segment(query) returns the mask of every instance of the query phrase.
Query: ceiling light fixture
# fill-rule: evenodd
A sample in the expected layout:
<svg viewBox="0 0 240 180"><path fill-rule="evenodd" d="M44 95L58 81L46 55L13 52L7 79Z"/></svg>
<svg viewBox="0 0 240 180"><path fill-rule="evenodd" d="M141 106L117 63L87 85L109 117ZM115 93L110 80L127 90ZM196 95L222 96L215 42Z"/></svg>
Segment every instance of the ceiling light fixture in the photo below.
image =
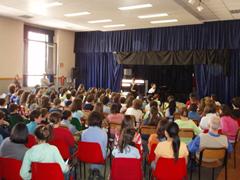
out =
<svg viewBox="0 0 240 180"><path fill-rule="evenodd" d="M88 12L80 12L78 13L64 14L64 16L69 17L78 16L83 15L92 14Z"/></svg>
<svg viewBox="0 0 240 180"><path fill-rule="evenodd" d="M118 24L114 25L110 25L102 26L105 28L118 27L122 27L127 25L124 24Z"/></svg>
<svg viewBox="0 0 240 180"><path fill-rule="evenodd" d="M151 21L149 22L153 24L160 23L164 23L177 22L179 20L175 19L170 19L172 20L165 20L155 21Z"/></svg>
<svg viewBox="0 0 240 180"><path fill-rule="evenodd" d="M201 0L199 0L199 7L198 5L197 9L199 12L203 10L203 8L202 4L203 4Z"/></svg>
<svg viewBox="0 0 240 180"><path fill-rule="evenodd" d="M143 8L152 7L152 5L150 4L143 4L141 5L137 5L124 7L120 7L117 9L124 10L136 9Z"/></svg>
<svg viewBox="0 0 240 180"><path fill-rule="evenodd" d="M63 5L63 3L57 2L51 2L53 3L41 4L40 7L46 8L56 6Z"/></svg>
<svg viewBox="0 0 240 180"><path fill-rule="evenodd" d="M157 17L161 17L168 16L168 14L167 13L163 13L161 14L156 14L150 15L138 16L138 18L148 18Z"/></svg>
<svg viewBox="0 0 240 180"><path fill-rule="evenodd" d="M103 19L105 20L101 20L87 21L87 22L91 24L92 23L98 23L107 22L111 22L113 20L109 19Z"/></svg>
<svg viewBox="0 0 240 180"><path fill-rule="evenodd" d="M193 4L197 1L195 0L190 0L188 2L191 4Z"/></svg>

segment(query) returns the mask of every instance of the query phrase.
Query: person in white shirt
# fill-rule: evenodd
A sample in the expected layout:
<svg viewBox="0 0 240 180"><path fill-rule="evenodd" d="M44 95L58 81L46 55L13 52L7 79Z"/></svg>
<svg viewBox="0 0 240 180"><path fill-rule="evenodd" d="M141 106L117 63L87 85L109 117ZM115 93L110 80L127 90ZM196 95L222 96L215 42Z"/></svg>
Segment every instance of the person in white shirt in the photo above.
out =
<svg viewBox="0 0 240 180"><path fill-rule="evenodd" d="M132 108L128 108L125 114L128 115L134 115L136 119L137 124L137 128L139 125L140 120L142 120L142 111L140 109L142 105L142 100L138 99L135 99L133 102L133 106Z"/></svg>
<svg viewBox="0 0 240 180"><path fill-rule="evenodd" d="M145 111L148 112L146 111L150 111L150 103L153 99L153 96L152 95L148 95L147 97L147 101L148 103L145 107Z"/></svg>
<svg viewBox="0 0 240 180"><path fill-rule="evenodd" d="M156 93L156 84L152 83L151 84L151 89L149 89L148 93L153 95L154 94Z"/></svg>

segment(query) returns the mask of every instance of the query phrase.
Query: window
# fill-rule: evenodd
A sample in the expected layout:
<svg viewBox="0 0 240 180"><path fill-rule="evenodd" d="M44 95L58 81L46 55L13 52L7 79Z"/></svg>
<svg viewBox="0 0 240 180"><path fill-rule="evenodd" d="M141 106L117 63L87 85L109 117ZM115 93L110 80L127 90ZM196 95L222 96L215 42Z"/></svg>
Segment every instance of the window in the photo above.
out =
<svg viewBox="0 0 240 180"><path fill-rule="evenodd" d="M46 73L51 83L52 81L53 83L54 76L56 73L56 62L57 64L56 57L56 44L52 43L53 39L53 31L50 31L51 33L47 30L40 29L35 27L25 26L24 32L24 64L23 85L26 87L31 87L37 85L35 84L40 84L40 80L43 76L43 73Z"/></svg>

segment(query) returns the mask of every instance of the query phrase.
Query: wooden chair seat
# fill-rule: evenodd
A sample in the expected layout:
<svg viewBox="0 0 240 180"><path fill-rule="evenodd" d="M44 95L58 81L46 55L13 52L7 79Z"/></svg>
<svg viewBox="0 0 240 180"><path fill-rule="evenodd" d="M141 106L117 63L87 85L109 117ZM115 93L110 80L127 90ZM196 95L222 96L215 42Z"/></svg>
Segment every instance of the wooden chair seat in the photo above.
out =
<svg viewBox="0 0 240 180"><path fill-rule="evenodd" d="M206 162L202 161L201 166L206 167L213 168L222 166L224 164L219 160L212 162ZM199 160L197 159L195 159L198 164L199 162Z"/></svg>

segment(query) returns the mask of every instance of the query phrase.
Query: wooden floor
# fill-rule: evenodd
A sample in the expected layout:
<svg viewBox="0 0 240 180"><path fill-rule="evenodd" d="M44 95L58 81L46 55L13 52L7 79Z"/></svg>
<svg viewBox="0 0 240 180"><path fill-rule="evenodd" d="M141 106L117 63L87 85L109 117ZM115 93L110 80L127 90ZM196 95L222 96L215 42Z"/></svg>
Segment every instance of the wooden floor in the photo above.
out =
<svg viewBox="0 0 240 180"><path fill-rule="evenodd" d="M240 143L239 141L236 147L236 169L234 169L234 158L233 151L231 155L231 159L228 159L228 164L227 168L228 180L240 180ZM223 168L220 174L217 179L218 180L225 180L225 171Z"/></svg>

